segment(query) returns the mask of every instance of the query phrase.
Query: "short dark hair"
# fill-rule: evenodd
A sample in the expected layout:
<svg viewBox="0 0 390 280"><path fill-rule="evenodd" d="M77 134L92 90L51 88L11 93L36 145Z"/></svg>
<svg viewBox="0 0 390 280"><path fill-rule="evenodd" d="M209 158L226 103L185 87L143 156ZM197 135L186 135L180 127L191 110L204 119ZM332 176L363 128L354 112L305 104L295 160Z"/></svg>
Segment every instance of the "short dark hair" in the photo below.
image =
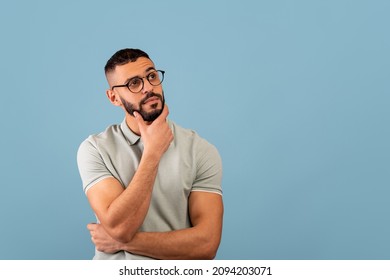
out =
<svg viewBox="0 0 390 280"><path fill-rule="evenodd" d="M127 64L129 62L134 62L140 57L144 57L150 59L147 53L139 49L126 48L118 51L108 60L106 64L104 69L106 74L112 71L114 71L116 66L121 65Z"/></svg>

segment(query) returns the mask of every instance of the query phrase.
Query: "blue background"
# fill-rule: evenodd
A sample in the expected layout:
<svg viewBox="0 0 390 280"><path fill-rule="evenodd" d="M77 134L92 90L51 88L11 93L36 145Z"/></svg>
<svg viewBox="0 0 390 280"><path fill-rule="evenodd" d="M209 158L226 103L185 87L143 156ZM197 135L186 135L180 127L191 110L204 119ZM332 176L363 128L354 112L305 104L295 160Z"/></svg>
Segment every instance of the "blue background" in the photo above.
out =
<svg viewBox="0 0 390 280"><path fill-rule="evenodd" d="M193 129L219 148L224 164L224 190L225 214L223 237L217 259L390 259L389 186L390 150L390 96L389 72L390 62L390 1L384 1L178 1L69 1L16 1L2 2L0 12L1 49L0 55L1 99L1 131L0 259L90 259L93 255L93 247L85 225L95 219L83 192L76 162L76 152L79 145L87 136L123 119L123 112L109 103L105 95L106 83L103 70L106 61L117 50L127 47L138 47L148 52L158 68L166 70L165 91L171 113L170 118L182 126Z"/></svg>

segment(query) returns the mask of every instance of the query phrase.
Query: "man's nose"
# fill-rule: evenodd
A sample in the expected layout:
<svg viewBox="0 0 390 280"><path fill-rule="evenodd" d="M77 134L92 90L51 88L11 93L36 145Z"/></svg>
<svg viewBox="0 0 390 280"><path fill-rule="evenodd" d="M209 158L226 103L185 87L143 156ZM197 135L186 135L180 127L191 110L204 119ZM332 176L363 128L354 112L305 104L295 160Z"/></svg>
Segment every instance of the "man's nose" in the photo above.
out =
<svg viewBox="0 0 390 280"><path fill-rule="evenodd" d="M146 94L153 91L153 85L151 85L149 81L148 82L147 78L143 78L143 83L144 85L142 91L143 94Z"/></svg>

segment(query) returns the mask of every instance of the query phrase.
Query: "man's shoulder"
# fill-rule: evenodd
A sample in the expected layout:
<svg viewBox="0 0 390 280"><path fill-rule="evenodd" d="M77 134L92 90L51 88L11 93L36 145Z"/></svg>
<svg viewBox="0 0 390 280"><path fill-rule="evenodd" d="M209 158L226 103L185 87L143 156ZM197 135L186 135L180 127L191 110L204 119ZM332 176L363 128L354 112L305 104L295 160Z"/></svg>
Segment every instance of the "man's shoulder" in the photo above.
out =
<svg viewBox="0 0 390 280"><path fill-rule="evenodd" d="M98 133L95 133L88 136L84 141L92 141L96 142L107 141L111 140L113 138L117 137L121 135L121 131L120 126L119 124L114 124L109 126L105 129L105 130Z"/></svg>
<svg viewBox="0 0 390 280"><path fill-rule="evenodd" d="M97 133L89 135L80 145L80 148L88 148L86 149L93 147L98 148L100 145L100 147L109 146L116 141L116 139L122 135L121 131L120 126L119 124L115 124L108 126L104 131Z"/></svg>
<svg viewBox="0 0 390 280"><path fill-rule="evenodd" d="M179 133L181 134L192 135L197 133L193 130L188 128L185 128L173 121L168 119L169 126L170 126L174 133Z"/></svg>
<svg viewBox="0 0 390 280"><path fill-rule="evenodd" d="M203 138L194 130L193 129L185 128L170 120L168 120L170 126L173 132L175 138L180 140L181 141L189 142L198 141Z"/></svg>
<svg viewBox="0 0 390 280"><path fill-rule="evenodd" d="M173 131L175 139L179 141L179 142L183 142L188 143L194 145L199 148L208 148L210 147L215 148L214 145L197 133L194 129L184 128L181 126L172 121L169 121L170 126Z"/></svg>

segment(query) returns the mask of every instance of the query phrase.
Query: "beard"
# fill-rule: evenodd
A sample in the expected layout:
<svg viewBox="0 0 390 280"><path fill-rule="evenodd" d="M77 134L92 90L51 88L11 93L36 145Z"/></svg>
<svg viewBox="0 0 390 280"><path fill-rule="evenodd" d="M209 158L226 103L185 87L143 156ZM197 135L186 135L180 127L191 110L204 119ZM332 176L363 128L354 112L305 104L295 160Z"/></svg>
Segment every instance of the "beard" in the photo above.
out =
<svg viewBox="0 0 390 280"><path fill-rule="evenodd" d="M165 102L164 92L162 90L162 95L157 94L153 92L148 93L138 104L138 108L132 103L128 102L121 97L120 98L126 110L129 114L133 116L134 112L138 112L142 117L144 121L148 122L152 122L159 117L162 112L164 108ZM149 112L146 112L143 108L145 101L151 97L155 97L159 98L162 104L162 105L161 109L157 109L158 104L152 104L151 106L153 110Z"/></svg>

